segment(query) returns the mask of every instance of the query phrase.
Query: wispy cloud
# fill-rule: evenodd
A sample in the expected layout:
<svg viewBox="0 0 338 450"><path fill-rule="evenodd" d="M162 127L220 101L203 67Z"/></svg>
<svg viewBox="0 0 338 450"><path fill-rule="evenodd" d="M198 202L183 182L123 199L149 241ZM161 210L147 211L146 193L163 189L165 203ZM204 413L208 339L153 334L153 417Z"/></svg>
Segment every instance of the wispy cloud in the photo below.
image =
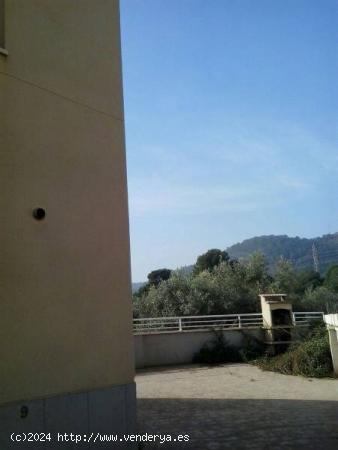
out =
<svg viewBox="0 0 338 450"><path fill-rule="evenodd" d="M265 207L271 202L277 202L276 198L272 198L263 188L233 187L229 186L215 185L207 186L203 187L185 184L167 184L165 181L152 179L136 184L132 183L130 187L130 207L132 214L136 215L151 214L155 213L167 215L168 214L204 214L221 212L232 213L241 213L253 211Z"/></svg>
<svg viewBox="0 0 338 450"><path fill-rule="evenodd" d="M257 137L241 136L237 136L228 142L224 142L219 147L214 150L214 156L223 161L231 163L239 166L255 164L273 165L277 153L276 144L266 139L257 139Z"/></svg>
<svg viewBox="0 0 338 450"><path fill-rule="evenodd" d="M274 206L285 205L294 198L305 198L320 184L326 169L321 162L323 150L331 164L335 159L332 146L319 140L309 132L293 125L271 127L267 130L258 129L251 132L249 126L237 127L233 131L225 130L222 136L218 135L206 144L195 145L193 149L187 147L185 151L153 145L143 149L142 153L144 158L143 173L136 166L131 172L129 179L130 209L132 215L159 214L163 215L178 214L240 213L255 211L263 211ZM321 148L321 159L318 152Z"/></svg>
<svg viewBox="0 0 338 450"><path fill-rule="evenodd" d="M311 184L303 178L299 177L282 174L283 175L277 175L276 179L275 177L275 182L277 183L282 187L288 188L288 189L296 191L304 191L310 188Z"/></svg>

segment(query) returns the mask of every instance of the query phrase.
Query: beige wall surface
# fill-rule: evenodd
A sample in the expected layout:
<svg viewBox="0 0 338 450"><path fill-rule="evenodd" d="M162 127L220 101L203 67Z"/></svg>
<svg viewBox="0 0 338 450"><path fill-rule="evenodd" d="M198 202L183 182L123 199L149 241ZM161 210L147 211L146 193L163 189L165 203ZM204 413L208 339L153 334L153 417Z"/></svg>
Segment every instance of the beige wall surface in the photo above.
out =
<svg viewBox="0 0 338 450"><path fill-rule="evenodd" d="M10 57L0 60L0 71L71 100L118 118L123 119L121 69L120 60L120 40L118 0L5 0L5 10L6 48Z"/></svg>
<svg viewBox="0 0 338 450"><path fill-rule="evenodd" d="M111 0L7 0L6 5L6 47L10 56L0 55L0 224L0 404L18 400L99 388L134 381L128 222L122 96L118 1ZM46 218L39 222L31 216L35 207L46 208Z"/></svg>
<svg viewBox="0 0 338 450"><path fill-rule="evenodd" d="M142 368L156 366L184 364L190 364L193 360L194 355L206 344L210 344L215 338L214 332L210 331L190 331L190 332L138 334L134 336L135 346L135 368ZM250 335L258 339L263 339L264 333L262 329L246 329L245 334L240 330L227 330L223 331L223 335L227 343L232 346L239 348L242 346L246 335Z"/></svg>

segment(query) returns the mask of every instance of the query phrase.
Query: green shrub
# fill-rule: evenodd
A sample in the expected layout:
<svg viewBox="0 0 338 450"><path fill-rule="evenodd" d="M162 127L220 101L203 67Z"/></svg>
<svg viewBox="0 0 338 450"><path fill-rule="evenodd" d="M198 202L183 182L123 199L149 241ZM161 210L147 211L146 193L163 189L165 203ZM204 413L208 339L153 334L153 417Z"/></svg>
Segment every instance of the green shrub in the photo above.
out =
<svg viewBox="0 0 338 450"><path fill-rule="evenodd" d="M243 331L242 332L243 336L243 340L240 350L239 348L239 353L243 362L249 362L258 358L265 354L266 350L266 347L263 341Z"/></svg>
<svg viewBox="0 0 338 450"><path fill-rule="evenodd" d="M199 352L194 355L193 361L194 363L209 364L219 364L229 362L247 362L259 357L264 353L265 349L264 344L258 339L242 331L243 337L243 342L240 348L238 349L228 344L222 331L213 330L215 335L213 340L203 345Z"/></svg>
<svg viewBox="0 0 338 450"><path fill-rule="evenodd" d="M227 343L222 331L213 330L215 334L214 339L208 343L204 344L200 350L200 351L195 354L193 360L194 363L207 364L219 364L229 362L238 362L243 361L237 349Z"/></svg>
<svg viewBox="0 0 338 450"><path fill-rule="evenodd" d="M324 326L322 324L310 330L308 337L303 342L291 346L287 352L273 357L264 357L253 362L264 370L269 370L285 374L306 376L307 377L328 377L332 376L333 369L329 343L328 334Z"/></svg>
<svg viewBox="0 0 338 450"><path fill-rule="evenodd" d="M332 375L332 362L329 343L328 340L328 333L324 329L325 335L317 334L311 339L298 346L294 351L293 364L293 373L296 375L300 375L312 377L323 377Z"/></svg>
<svg viewBox="0 0 338 450"><path fill-rule="evenodd" d="M262 358L252 361L252 363L258 366L262 369L265 370L278 372L284 374L292 374L292 357L291 359L288 351L275 357L270 357L266 355Z"/></svg>

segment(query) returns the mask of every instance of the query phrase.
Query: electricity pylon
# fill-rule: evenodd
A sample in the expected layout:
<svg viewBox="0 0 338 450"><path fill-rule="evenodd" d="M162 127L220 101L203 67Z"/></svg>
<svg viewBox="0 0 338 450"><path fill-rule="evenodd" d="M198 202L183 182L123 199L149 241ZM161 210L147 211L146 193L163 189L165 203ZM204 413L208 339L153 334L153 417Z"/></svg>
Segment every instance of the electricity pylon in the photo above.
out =
<svg viewBox="0 0 338 450"><path fill-rule="evenodd" d="M319 273L319 261L318 252L315 243L313 243L312 248L313 263L314 269L315 272Z"/></svg>

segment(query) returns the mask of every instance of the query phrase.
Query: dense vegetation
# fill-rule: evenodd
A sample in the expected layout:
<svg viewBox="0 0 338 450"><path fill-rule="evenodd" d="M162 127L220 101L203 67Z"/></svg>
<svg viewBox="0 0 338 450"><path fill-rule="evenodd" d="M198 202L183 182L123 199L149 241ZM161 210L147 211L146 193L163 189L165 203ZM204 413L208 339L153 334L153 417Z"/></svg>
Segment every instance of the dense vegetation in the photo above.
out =
<svg viewBox="0 0 338 450"><path fill-rule="evenodd" d="M327 330L322 322L311 330L305 340L300 343L292 345L286 352L273 357L265 357L255 360L254 363L264 370L269 370L285 374L294 375L300 375L308 377L327 377L332 376L333 372L332 361L330 350L328 335Z"/></svg>
<svg viewBox="0 0 338 450"><path fill-rule="evenodd" d="M268 356L266 353L266 346L261 342L249 335L244 335L244 341L241 348L236 348L228 344L224 335L221 331L214 331L215 335L213 339L202 346L202 348L194 355L194 362L205 364L221 364L229 362L247 362L256 365L262 369L289 375L299 375L307 377L329 377L333 376L333 370L328 335L325 325L322 322L313 324L306 331L306 335L302 337L301 342L294 343L285 353L281 353L276 356Z"/></svg>
<svg viewBox="0 0 338 450"><path fill-rule="evenodd" d="M243 336L243 343L240 349L229 344L226 339L223 332L221 331L214 330L214 338L208 342L205 343L198 352L194 355L193 362L203 364L220 364L230 362L248 362L255 361L265 354L266 347L263 342L246 333L242 330L241 332Z"/></svg>
<svg viewBox="0 0 338 450"><path fill-rule="evenodd" d="M214 249L198 257L194 270L190 273L178 270L174 271L163 269L151 272L148 277L148 282L139 289L134 295L134 317L145 317L221 314L260 312L260 307L258 294L265 292L276 292L288 294L288 298L293 304L294 310L313 310L329 312L336 312L338 308L338 266L332 266L325 277L310 269L304 270L296 270L292 263L284 258L280 258L276 265L273 277L270 272L267 258L260 252L253 253L247 260L239 261L230 258L224 251Z"/></svg>

